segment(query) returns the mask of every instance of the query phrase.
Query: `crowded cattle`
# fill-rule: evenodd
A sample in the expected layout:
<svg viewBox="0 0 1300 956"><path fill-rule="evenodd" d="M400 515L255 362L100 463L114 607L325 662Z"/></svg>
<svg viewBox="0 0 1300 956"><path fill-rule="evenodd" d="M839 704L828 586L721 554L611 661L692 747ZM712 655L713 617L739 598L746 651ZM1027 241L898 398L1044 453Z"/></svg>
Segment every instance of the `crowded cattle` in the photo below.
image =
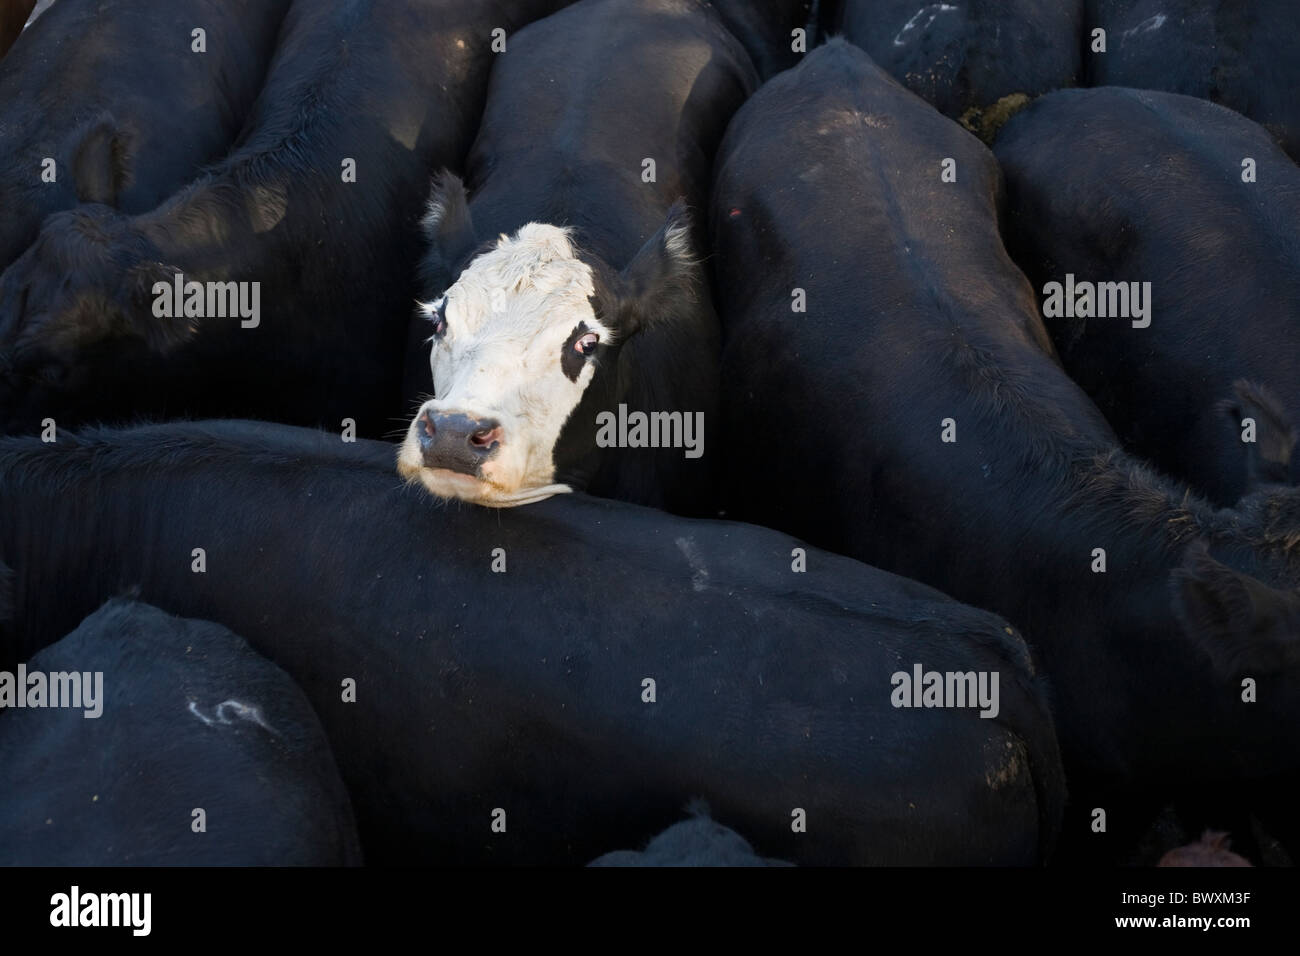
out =
<svg viewBox="0 0 1300 956"><path fill-rule="evenodd" d="M844 0L839 27L844 37L870 54L876 64L947 116L988 139L1011 111L1033 98L1054 89L1078 85L1082 72L1082 49L1078 40L1083 18L1082 0L968 0L962 3L932 2L917 6L917 0Z"/></svg>
<svg viewBox="0 0 1300 956"><path fill-rule="evenodd" d="M1295 94L1300 81L1300 35L1294 30L1294 0L1252 0L1248 3L1208 3L1203 0L1086 0L1087 19L1092 32L1085 39L1088 86L1117 86L1179 93L1219 103L1265 126L1292 158L1300 159L1300 103Z"/></svg>
<svg viewBox="0 0 1300 956"><path fill-rule="evenodd" d="M0 275L0 348L7 356L6 420L18 428L52 417L67 424L157 417L269 416L295 423L337 427L347 418L360 435L385 434L399 410L402 356L419 252L418 211L431 169L458 162L472 140L494 54L475 38L516 26L562 5L562 0L429 0L400 4L295 0L285 15L260 94L223 159L200 170L205 157L193 157L184 179L138 212L93 201L45 219L29 248ZM142 77L145 91L156 89L157 77ZM165 121L159 135L175 136L174 127Z"/></svg>
<svg viewBox="0 0 1300 956"><path fill-rule="evenodd" d="M924 586L754 526L680 518L614 500L568 495L513 511L432 507L426 492L395 480L391 446L265 422L166 423L123 431L85 431L48 446L35 437L0 439L0 493L12 511L0 549L16 575L10 601L19 629L9 654L21 660L58 637L130 580L143 600L183 616L220 621L297 680L321 718L352 799L368 860L393 863L586 862L602 852L643 842L672 821L692 795L706 799L719 818L788 860L809 863L1033 863L1050 850L1065 790L1044 687L1020 635L1003 621ZM894 708L890 679L925 672L998 676L996 686L963 686L966 707L938 707ZM116 557L112 564L81 570L87 539ZM505 840L484 841L495 810L502 811ZM795 811L818 823L803 833L790 829ZM100 502L95 509L69 510L67 496Z"/></svg>
<svg viewBox="0 0 1300 956"><path fill-rule="evenodd" d="M0 763L14 782L0 794L0 865L1083 866L1285 866L1300 853L1300 455L1300 185L1289 82L1296 31L1174 0L950 0L235 0L0 0Z"/></svg>
<svg viewBox="0 0 1300 956"><path fill-rule="evenodd" d="M1300 649L1293 639L1300 606L1300 557L1288 540L1272 541L1255 512L1300 514L1300 493L1280 488L1228 519L1122 450L1108 424L1057 364L1029 285L1002 248L997 227L1000 181L995 159L984 147L893 81L859 49L833 40L754 96L733 121L719 154L712 215L724 331L723 380L735 385L724 393L729 510L737 517L779 527L808 541L929 583L964 601L993 609L1022 627L1053 680L1058 725L1073 792L1132 820L1142 799L1171 798L1180 784L1240 775L1243 750L1259 773L1295 769L1297 751L1285 723L1300 699L1283 678ZM1245 710L1234 688L1245 674L1279 683L1271 700ZM773 459L762 438L781 434L786 454ZM956 181L944 185L936 174L945 162L955 163ZM792 288L806 296L806 314L790 309Z"/></svg>
<svg viewBox="0 0 1300 956"><path fill-rule="evenodd" d="M1043 317L1067 372L1088 392L1127 446L1225 508L1262 483L1300 479L1292 458L1300 412L1300 349L1278 346L1295 334L1300 315L1300 171L1261 127L1227 109L1193 98L1160 92L1110 89L1063 91L1044 97L1009 122L996 151L1008 182L1008 244L1037 289L1060 289L1059 303L1043 302ZM1202 268L1206 260L1235 251L1242 259L1224 272ZM1088 158L1074 162L1070 189L1060 189L1058 169L1076 152ZM1243 421L1253 421L1255 442L1242 442ZM1150 156L1179 158L1152 164Z"/></svg>
<svg viewBox="0 0 1300 956"><path fill-rule="evenodd" d="M289 0L110 0L106 4L60 3L39 15L22 41L0 63L0 246L0 268L7 266L30 246L48 216L86 204L107 207L129 216L149 211L189 182L199 167L220 160L239 133L261 88ZM203 55L193 51L200 38L190 38L191 25L201 22ZM112 18L113 31L102 29L105 17ZM140 57L142 47L155 51L149 58ZM174 37L188 37L188 42L165 42Z"/></svg>

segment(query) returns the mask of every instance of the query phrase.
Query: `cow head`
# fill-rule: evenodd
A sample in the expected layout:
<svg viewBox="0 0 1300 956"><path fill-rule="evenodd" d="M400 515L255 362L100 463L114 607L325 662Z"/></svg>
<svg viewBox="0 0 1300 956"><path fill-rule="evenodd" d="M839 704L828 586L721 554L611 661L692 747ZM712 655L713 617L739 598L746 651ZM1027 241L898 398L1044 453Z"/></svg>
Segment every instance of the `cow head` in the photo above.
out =
<svg viewBox="0 0 1300 956"><path fill-rule="evenodd" d="M1300 435L1284 402L1265 385L1241 379L1233 382L1233 396L1218 403L1217 408L1228 420L1231 438L1234 444L1240 443L1246 458L1246 495L1272 484L1286 484L1290 482L1291 465ZM1255 423L1256 437L1253 442L1241 442L1240 430L1244 421L1249 418Z"/></svg>
<svg viewBox="0 0 1300 956"><path fill-rule="evenodd" d="M35 242L0 275L0 365L16 380L34 376L48 381L67 373L84 349L125 338L142 339L151 347L163 350L184 335L174 320L155 320L151 312L152 286L156 281L169 280L173 271L157 261L157 253L126 217L105 205L87 204L47 217Z"/></svg>
<svg viewBox="0 0 1300 956"><path fill-rule="evenodd" d="M120 122L107 112L101 112L73 128L60 142L50 144L51 159L57 159L58 179L53 182L26 176L6 176L0 183L0 208L6 211L0 218L0 268L15 260L33 241L43 221L48 215L81 203L95 203L116 207L121 196L132 185L139 138L130 126ZM4 145L17 149L22 145L11 140ZM0 129L0 143L6 139L6 131ZM43 147L37 154L43 156L46 151Z"/></svg>
<svg viewBox="0 0 1300 956"><path fill-rule="evenodd" d="M625 345L657 321L669 321L693 303L700 272L690 250L688 216L680 202L671 209L664 224L621 271L576 247L567 229L532 222L481 247L474 235L463 184L447 175L435 187L425 225L432 246L425 270L442 276L443 294L418 306L429 322L434 396L418 410L399 453L398 470L438 495L499 507L522 504L584 487L600 460L596 446L597 413L617 405L638 370L625 367Z"/></svg>
<svg viewBox="0 0 1300 956"><path fill-rule="evenodd" d="M1204 651L1222 675L1291 673L1300 667L1300 591L1295 588L1295 572L1268 575L1282 580L1283 587L1270 586L1258 577L1239 571L1213 558L1205 541L1196 541L1187 550L1181 566L1172 572L1173 608L1184 629ZM1282 551L1288 564L1295 564L1295 556L1290 553L1300 541L1300 525L1291 525L1289 548L1284 541ZM1265 542L1259 545L1269 551Z"/></svg>

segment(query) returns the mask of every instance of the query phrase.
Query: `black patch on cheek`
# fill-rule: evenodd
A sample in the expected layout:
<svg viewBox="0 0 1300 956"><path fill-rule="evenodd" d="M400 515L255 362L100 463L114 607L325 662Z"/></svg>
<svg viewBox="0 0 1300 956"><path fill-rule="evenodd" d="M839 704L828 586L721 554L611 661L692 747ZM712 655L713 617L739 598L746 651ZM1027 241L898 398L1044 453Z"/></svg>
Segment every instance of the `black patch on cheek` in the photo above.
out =
<svg viewBox="0 0 1300 956"><path fill-rule="evenodd" d="M593 482L600 483L602 471L607 468L618 471L619 450L599 447L596 443L598 414L614 410L619 399L619 346L601 343L594 358L598 358L593 375L580 400L563 425L553 450L554 478L556 482L568 484L576 490L584 490Z"/></svg>
<svg viewBox="0 0 1300 956"><path fill-rule="evenodd" d="M590 330L584 321L578 324L562 346L561 365L564 375L571 381L576 382L579 374L587 358L575 349L575 342Z"/></svg>

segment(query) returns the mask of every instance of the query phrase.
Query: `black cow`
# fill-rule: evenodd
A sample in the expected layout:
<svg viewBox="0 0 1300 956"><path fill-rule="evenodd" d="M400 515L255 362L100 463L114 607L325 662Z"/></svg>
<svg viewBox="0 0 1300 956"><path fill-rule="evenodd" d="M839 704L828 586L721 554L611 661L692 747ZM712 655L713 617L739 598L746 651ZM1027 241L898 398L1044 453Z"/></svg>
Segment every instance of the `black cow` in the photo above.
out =
<svg viewBox="0 0 1300 956"><path fill-rule="evenodd" d="M110 205L129 215L148 211L195 176L202 165L220 158L235 139L261 87L288 0L61 0L38 17L0 66L0 270L11 263L34 240L45 216L86 202ZM201 44L192 33L202 29Z"/></svg>
<svg viewBox="0 0 1300 956"><path fill-rule="evenodd" d="M1081 45L1084 0L956 0L947 3L924 0L844 0L841 29L845 37L867 51L877 63L909 89L989 142L1009 115L1035 97L1053 89L1077 85L1082 80Z"/></svg>
<svg viewBox="0 0 1300 956"><path fill-rule="evenodd" d="M804 51L812 48L816 39L807 32L811 28L812 0L711 0L714 6L731 32L742 42L762 78L766 79L796 64ZM796 30L804 30L801 50L796 48Z"/></svg>
<svg viewBox="0 0 1300 956"><path fill-rule="evenodd" d="M1119 86L1165 91L1209 99L1240 112L1266 127L1292 158L1300 161L1300 105L1295 94L1300 87L1300 38L1295 29L1295 0L1252 0L1248 3L1207 3L1202 0L1086 0L1089 38L1086 67L1090 86ZM1106 52L1095 52L1091 32L1105 30Z"/></svg>
<svg viewBox="0 0 1300 956"><path fill-rule="evenodd" d="M995 616L955 603L930 588L803 545L773 530L682 518L620 502L572 494L506 511L435 504L422 489L402 485L391 472L391 446L262 423L175 423L132 430L0 440L0 555L22 555L12 587L17 629L0 658L25 658L104 597L138 585L141 598L176 613L220 621L292 675L320 715L352 797L369 861L584 863L612 847L636 845L676 820L689 797L707 799L719 821L742 831L765 854L804 863L1033 863L1049 849L1064 793L1045 694L1020 636ZM933 672L969 706L935 707ZM989 700L997 673L997 709L973 707L977 679Z"/></svg>
<svg viewBox="0 0 1300 956"><path fill-rule="evenodd" d="M679 200L698 208L705 204L713 154L730 116L757 83L749 57L709 6L697 0L585 0L518 33L510 52L494 66L483 124L467 162L472 203L459 180L447 176L435 187L426 224L431 246L425 265L428 301L414 323L412 356L431 367L419 388L433 394L412 420L399 460L401 472L437 494L495 506L517 505L572 488L695 514L711 512L713 462L704 433L716 404L717 323L697 260L704 246ZM637 433L635 416L658 415Z"/></svg>
<svg viewBox="0 0 1300 956"><path fill-rule="evenodd" d="M736 516L777 526L996 611L1024 629L1054 681L1056 711L1073 792L1084 794L1262 774L1295 765L1300 561L1300 494L1261 495L1237 513L1219 512L1122 452L1101 414L1055 362L1028 283L1003 250L996 227L1001 175L993 158L976 140L901 87L859 50L836 40L766 86L736 115L719 153L712 219L724 333L725 430ZM1110 809L1112 833L1125 821L1113 801L1079 805ZM1244 678L1259 686L1258 703L1242 703ZM1089 837L1090 819L1066 824Z"/></svg>
<svg viewBox="0 0 1300 956"><path fill-rule="evenodd" d="M1295 439L1288 421L1300 421L1300 171L1261 127L1224 107L1169 93L1108 88L1064 91L1040 99L1004 129L996 149L1007 179L1009 250L1043 294L1044 320L1067 370L1099 406L1126 445L1222 505L1232 505L1253 482L1289 480Z"/></svg>
<svg viewBox="0 0 1300 956"><path fill-rule="evenodd" d="M565 0L399 0L298 0L288 12L268 77L237 146L225 159L153 212L130 218L98 205L50 216L33 246L0 277L0 353L6 351L15 390L0 397L0 423L30 428L48 417L66 425L80 420L229 413L342 426L345 417L363 434L389 431L399 415L402 356L419 252L417 219L431 168L460 162L473 137L496 44L505 31L558 7Z"/></svg>
<svg viewBox="0 0 1300 956"><path fill-rule="evenodd" d="M175 865L356 865L361 859L351 808L321 726L302 692L283 671L252 651L243 639L215 623L174 618L153 607L128 600L113 600L85 619L71 634L35 654L25 665L24 679L11 689L29 704L40 687L43 708L17 707L0 692L0 745L6 785L0 789L0 863L32 866Z"/></svg>
<svg viewBox="0 0 1300 956"><path fill-rule="evenodd" d="M23 29L36 4L36 0L0 0L0 57L4 56Z"/></svg>
<svg viewBox="0 0 1300 956"><path fill-rule="evenodd" d="M703 867L749 867L790 866L788 862L759 857L748 842L733 830L711 819L706 807L693 807L690 818L673 825L652 839L643 851L624 850L607 853L587 865L591 867Z"/></svg>

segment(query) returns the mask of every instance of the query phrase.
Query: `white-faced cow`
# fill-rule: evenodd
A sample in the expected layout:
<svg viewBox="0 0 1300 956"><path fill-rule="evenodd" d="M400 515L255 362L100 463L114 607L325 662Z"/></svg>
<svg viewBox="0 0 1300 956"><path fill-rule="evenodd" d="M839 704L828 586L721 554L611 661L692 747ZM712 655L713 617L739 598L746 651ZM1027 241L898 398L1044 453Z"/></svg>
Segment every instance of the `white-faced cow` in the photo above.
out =
<svg viewBox="0 0 1300 956"><path fill-rule="evenodd" d="M712 464L704 436L716 399L717 323L699 264L703 248L684 207L704 205L712 155L730 116L757 82L748 56L711 8L694 0L585 0L521 31L494 67L483 124L467 164L472 203L459 179L445 175L435 185L425 223L431 245L425 264L429 296L414 327L414 354L432 370L410 389L433 393L412 421L399 456L399 471L437 494L493 506L519 505L575 488L691 513L711 510Z"/></svg>

